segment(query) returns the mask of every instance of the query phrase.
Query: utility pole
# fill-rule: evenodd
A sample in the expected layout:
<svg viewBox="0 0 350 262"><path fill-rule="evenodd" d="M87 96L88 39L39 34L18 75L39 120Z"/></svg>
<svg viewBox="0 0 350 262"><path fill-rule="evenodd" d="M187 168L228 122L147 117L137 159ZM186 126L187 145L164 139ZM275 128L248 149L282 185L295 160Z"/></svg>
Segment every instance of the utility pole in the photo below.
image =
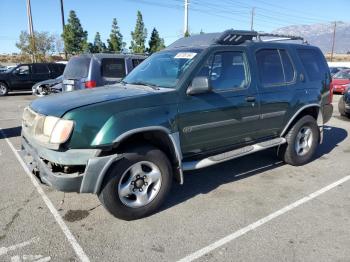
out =
<svg viewBox="0 0 350 262"><path fill-rule="evenodd" d="M189 32L188 31L188 12L189 0L185 0L184 5L184 9L185 7L184 12L184 36L187 36Z"/></svg>
<svg viewBox="0 0 350 262"><path fill-rule="evenodd" d="M251 31L253 31L254 25L254 21L255 11L255 7L253 7L251 13Z"/></svg>
<svg viewBox="0 0 350 262"><path fill-rule="evenodd" d="M333 60L334 50L335 44L336 28L336 20L334 23L333 33L332 48L331 54L331 58L330 59L332 63Z"/></svg>
<svg viewBox="0 0 350 262"><path fill-rule="evenodd" d="M30 41L33 49L32 62L36 62L36 59L35 52L36 54L35 39L33 25L31 9L31 5L30 0L27 0L26 4L27 10L28 23L28 27L30 35Z"/></svg>
<svg viewBox="0 0 350 262"><path fill-rule="evenodd" d="M61 15L62 27L62 32L64 32L65 25L64 10L63 0L60 0ZM65 46L64 46L65 60L67 60L67 53L65 49Z"/></svg>

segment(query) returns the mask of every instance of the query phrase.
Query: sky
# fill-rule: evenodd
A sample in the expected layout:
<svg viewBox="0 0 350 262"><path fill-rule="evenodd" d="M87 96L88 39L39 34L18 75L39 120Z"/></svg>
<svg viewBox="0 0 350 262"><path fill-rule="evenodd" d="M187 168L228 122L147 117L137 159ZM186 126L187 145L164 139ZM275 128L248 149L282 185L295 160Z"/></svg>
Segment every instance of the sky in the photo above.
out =
<svg viewBox="0 0 350 262"><path fill-rule="evenodd" d="M214 1L210 0L189 0L189 29L191 33L198 33L202 30L206 32L217 32L232 28L244 30L250 29L252 8L255 7L254 30L269 32L280 27L297 24L329 23L334 20L349 22L350 0L223 0ZM108 38L111 28L112 19L117 18L121 32L128 47L131 40L130 33L135 27L137 9L141 11L149 36L154 26L164 39L166 44L170 44L182 35L184 20L184 0L64 0L65 17L67 21L69 10L75 10L85 31L89 31L88 40L92 42L96 31L100 32L103 42ZM6 53L19 52L15 45L19 37L20 31L28 29L26 10L26 0L0 0L0 53ZM31 0L34 31L46 31L59 36L62 32L60 8L60 0Z"/></svg>

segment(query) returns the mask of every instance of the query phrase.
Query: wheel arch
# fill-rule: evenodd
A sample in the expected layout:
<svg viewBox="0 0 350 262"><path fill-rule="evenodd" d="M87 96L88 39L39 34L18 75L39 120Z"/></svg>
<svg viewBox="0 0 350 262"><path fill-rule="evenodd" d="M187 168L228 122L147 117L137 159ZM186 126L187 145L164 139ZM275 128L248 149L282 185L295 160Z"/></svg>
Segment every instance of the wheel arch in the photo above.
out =
<svg viewBox="0 0 350 262"><path fill-rule="evenodd" d="M287 123L282 131L280 135L281 137L285 136L293 125L301 118L306 115L310 115L315 118L320 129L320 141L322 141L322 132L321 127L323 127L323 118L320 105L315 103L316 104L309 104L304 106L297 110Z"/></svg>
<svg viewBox="0 0 350 262"><path fill-rule="evenodd" d="M180 147L179 138L178 132L171 133L169 129L161 126L152 126L150 127L146 127L130 130L122 134L116 138L113 142L113 149L107 154L122 154L125 149L142 144L150 144L158 148L164 152L168 157L173 167L176 180L181 184L183 184L182 159L182 155ZM99 180L102 181L107 172L104 172ZM109 163L109 169L113 163Z"/></svg>

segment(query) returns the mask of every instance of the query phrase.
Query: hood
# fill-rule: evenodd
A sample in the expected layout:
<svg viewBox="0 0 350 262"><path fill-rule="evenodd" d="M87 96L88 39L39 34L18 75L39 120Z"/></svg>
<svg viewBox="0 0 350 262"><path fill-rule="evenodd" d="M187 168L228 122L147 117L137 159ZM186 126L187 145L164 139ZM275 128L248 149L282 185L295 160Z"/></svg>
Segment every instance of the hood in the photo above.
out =
<svg viewBox="0 0 350 262"><path fill-rule="evenodd" d="M119 85L100 87L93 89L87 89L78 91L68 92L52 95L37 99L32 102L30 106L36 112L45 115L49 115L59 117L61 117L67 112L74 109L85 106L109 101L114 100L119 100L126 99L132 97L136 97L150 95L157 92L163 92L159 90L153 90L147 87L130 85L125 86L118 84Z"/></svg>

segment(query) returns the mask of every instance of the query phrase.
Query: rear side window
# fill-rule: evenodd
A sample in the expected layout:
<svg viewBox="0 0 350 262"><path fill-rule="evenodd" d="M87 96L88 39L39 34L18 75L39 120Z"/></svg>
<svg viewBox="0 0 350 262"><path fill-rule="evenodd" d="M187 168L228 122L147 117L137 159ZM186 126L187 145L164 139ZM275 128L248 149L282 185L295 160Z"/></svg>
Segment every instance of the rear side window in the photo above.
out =
<svg viewBox="0 0 350 262"><path fill-rule="evenodd" d="M315 50L311 49L298 49L297 51L305 70L308 77L311 81L315 81L322 80L326 71L323 58L322 57L320 53Z"/></svg>
<svg viewBox="0 0 350 262"><path fill-rule="evenodd" d="M34 64L33 67L33 73L36 74L48 74L49 72L48 66L44 64Z"/></svg>
<svg viewBox="0 0 350 262"><path fill-rule="evenodd" d="M132 59L133 68L134 68L139 65L143 60L144 62L144 59Z"/></svg>
<svg viewBox="0 0 350 262"><path fill-rule="evenodd" d="M86 78L88 75L90 64L91 58L87 57L74 57L69 60L69 61L63 73L64 79L75 79Z"/></svg>
<svg viewBox="0 0 350 262"><path fill-rule="evenodd" d="M260 80L263 86L268 86L282 84L285 82L284 77L282 65L279 53L277 49L264 49L266 50L261 50L256 53L256 57L257 61Z"/></svg>
<svg viewBox="0 0 350 262"><path fill-rule="evenodd" d="M280 49L264 49L256 52L256 58L258 66L259 76L261 82L263 86L281 85L295 81L295 71L291 60L286 50Z"/></svg>
<svg viewBox="0 0 350 262"><path fill-rule="evenodd" d="M64 64L51 64L50 66L49 64L50 70L50 71L58 74L62 74L64 70L65 66Z"/></svg>
<svg viewBox="0 0 350 262"><path fill-rule="evenodd" d="M125 60L120 58L104 58L106 59L102 59L102 75L103 77L118 78L122 78L126 75L125 64Z"/></svg>
<svg viewBox="0 0 350 262"><path fill-rule="evenodd" d="M279 50L281 57L282 62L285 76L285 82L290 82L294 81L295 73L295 71L289 55L288 54L285 50Z"/></svg>

